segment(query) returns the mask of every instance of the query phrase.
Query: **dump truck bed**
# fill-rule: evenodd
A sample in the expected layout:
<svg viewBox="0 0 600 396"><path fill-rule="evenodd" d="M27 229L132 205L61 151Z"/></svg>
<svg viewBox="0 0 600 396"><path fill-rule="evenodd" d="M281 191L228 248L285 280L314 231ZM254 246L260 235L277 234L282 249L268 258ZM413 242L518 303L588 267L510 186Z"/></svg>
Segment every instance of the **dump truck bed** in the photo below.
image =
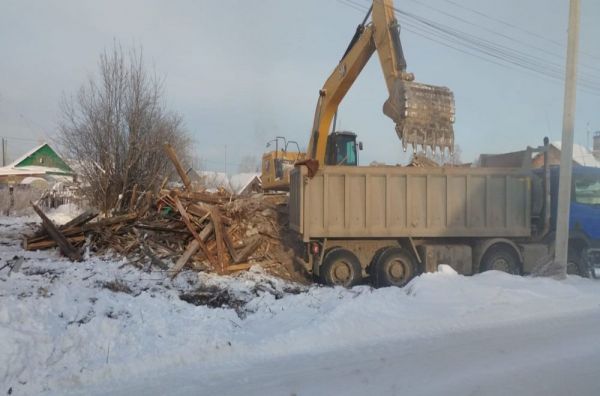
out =
<svg viewBox="0 0 600 396"><path fill-rule="evenodd" d="M504 168L462 168L458 167L418 168L390 166L349 167L341 166L329 166L320 169L313 178L308 178L308 170L303 165L292 170L290 189L290 228L301 234L304 241L308 241L312 238L378 238L425 237L530 237L531 179L522 169Z"/></svg>

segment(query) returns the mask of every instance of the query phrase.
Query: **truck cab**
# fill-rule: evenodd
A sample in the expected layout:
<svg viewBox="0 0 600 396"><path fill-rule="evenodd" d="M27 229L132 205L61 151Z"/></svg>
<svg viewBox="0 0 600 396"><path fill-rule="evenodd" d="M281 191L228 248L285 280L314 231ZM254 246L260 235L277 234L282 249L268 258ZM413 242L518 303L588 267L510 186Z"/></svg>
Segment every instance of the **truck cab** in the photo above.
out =
<svg viewBox="0 0 600 396"><path fill-rule="evenodd" d="M600 168L580 166L573 167L570 210L569 255L569 272L585 275L590 273L596 277L600 277ZM551 219L552 231L556 226L558 199L559 166L554 166L550 168L551 174Z"/></svg>

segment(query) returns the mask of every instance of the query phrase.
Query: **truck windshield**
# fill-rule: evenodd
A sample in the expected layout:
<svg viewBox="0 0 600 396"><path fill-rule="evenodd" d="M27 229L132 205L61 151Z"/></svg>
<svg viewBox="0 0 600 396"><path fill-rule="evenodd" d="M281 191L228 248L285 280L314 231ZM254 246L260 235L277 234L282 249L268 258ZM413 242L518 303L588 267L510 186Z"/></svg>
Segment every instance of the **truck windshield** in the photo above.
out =
<svg viewBox="0 0 600 396"><path fill-rule="evenodd" d="M574 188L575 202L581 204L596 205L600 204L600 175L580 175L574 177Z"/></svg>

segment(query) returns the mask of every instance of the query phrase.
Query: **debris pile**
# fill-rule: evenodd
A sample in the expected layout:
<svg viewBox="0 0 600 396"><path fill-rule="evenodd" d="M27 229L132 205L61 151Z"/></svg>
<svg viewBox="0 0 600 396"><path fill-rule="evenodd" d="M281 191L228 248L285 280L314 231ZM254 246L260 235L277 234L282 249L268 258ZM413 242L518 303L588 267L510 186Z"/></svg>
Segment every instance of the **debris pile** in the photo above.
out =
<svg viewBox="0 0 600 396"><path fill-rule="evenodd" d="M406 166L410 167L427 168L437 167L441 166L435 161L427 157L425 153L415 153L412 157L410 163Z"/></svg>
<svg viewBox="0 0 600 396"><path fill-rule="evenodd" d="M99 212L88 210L62 226L56 226L34 203L30 204L42 219L42 227L32 235L26 236L24 240L24 248L28 250L44 249L58 246L64 255L74 261L81 260L85 249L101 254L114 253L127 257L129 262L148 271L155 269L166 271L173 277L186 267L194 270L228 274L249 269L254 265L260 265L266 272L287 280L303 281L305 276L294 269L294 238L288 235L286 202L288 197L284 194L258 194L248 197L237 197L223 191L213 193L191 190L189 182L174 152L169 153L182 179L184 189L161 189L155 194L147 193L131 199L136 202L131 212L97 220Z"/></svg>

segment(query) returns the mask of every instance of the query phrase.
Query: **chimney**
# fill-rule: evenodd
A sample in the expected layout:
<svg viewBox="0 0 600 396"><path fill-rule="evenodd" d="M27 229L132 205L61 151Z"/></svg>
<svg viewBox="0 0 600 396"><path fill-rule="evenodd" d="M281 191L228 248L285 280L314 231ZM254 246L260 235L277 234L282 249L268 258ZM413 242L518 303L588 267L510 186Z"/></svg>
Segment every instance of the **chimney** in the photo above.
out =
<svg viewBox="0 0 600 396"><path fill-rule="evenodd" d="M593 139L593 154L596 159L600 160L600 131L596 131L594 134Z"/></svg>

